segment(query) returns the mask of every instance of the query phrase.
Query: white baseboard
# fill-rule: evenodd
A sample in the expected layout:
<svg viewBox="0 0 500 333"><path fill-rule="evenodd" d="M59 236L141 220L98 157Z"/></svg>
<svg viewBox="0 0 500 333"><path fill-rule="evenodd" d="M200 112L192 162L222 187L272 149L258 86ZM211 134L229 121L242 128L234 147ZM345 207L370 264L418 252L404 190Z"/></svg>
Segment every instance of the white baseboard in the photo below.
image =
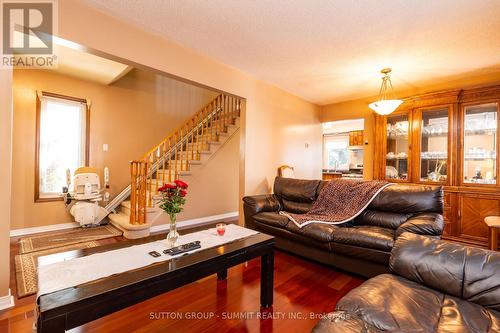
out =
<svg viewBox="0 0 500 333"><path fill-rule="evenodd" d="M14 298L11 294L11 290L9 288L9 292L8 295L0 297L0 310L4 310L9 308L14 307L15 303L14 302Z"/></svg>
<svg viewBox="0 0 500 333"><path fill-rule="evenodd" d="M239 216L239 211L222 214L204 217L193 219L181 221L177 222L178 229L184 229L202 225L211 223L216 222L222 222L233 219ZM165 231L169 229L169 223L163 224L151 227L150 232L153 233L158 232Z"/></svg>
<svg viewBox="0 0 500 333"><path fill-rule="evenodd" d="M61 223L63 224L58 224L36 227L27 228L19 229L15 229L10 231L10 237L15 237L45 232L62 230L72 228L79 227L79 223ZM210 216L187 220L181 221L177 223L179 229L182 229L220 221L220 222L238 217L239 213L236 211L228 213ZM168 230L169 226L168 224L164 224L151 227L151 232L157 232L164 231Z"/></svg>
<svg viewBox="0 0 500 333"><path fill-rule="evenodd" d="M36 227L25 228L19 229L15 229L10 231L10 237L24 236L24 235L40 233L45 232L54 231L72 228L73 228L81 226L77 223L75 222L71 222L69 223L55 224L51 225Z"/></svg>

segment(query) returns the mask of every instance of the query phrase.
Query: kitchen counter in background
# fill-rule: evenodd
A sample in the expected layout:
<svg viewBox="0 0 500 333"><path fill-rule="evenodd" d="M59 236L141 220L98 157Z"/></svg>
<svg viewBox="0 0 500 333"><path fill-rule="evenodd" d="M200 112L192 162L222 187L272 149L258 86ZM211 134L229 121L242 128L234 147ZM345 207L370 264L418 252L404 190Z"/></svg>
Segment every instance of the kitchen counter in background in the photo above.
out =
<svg viewBox="0 0 500 333"><path fill-rule="evenodd" d="M322 176L323 174L322 179L324 180L328 180L340 178L361 179L363 178L363 169L361 168L355 168L357 169L352 169L344 171L339 171L329 170L323 169Z"/></svg>

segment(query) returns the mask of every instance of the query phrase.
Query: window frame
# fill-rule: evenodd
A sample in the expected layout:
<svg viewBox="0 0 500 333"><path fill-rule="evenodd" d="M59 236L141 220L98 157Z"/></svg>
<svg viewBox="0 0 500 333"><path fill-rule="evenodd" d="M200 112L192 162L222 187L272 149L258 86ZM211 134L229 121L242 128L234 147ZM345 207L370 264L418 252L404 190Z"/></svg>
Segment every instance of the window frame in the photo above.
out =
<svg viewBox="0 0 500 333"><path fill-rule="evenodd" d="M84 166L89 167L90 139L90 104L87 99L75 97L54 93L42 91L36 93L36 122L35 163L34 202L50 202L63 200L63 197L40 197L40 153L41 113L41 107L42 101L41 97L49 97L64 100L82 103L86 105L85 134Z"/></svg>

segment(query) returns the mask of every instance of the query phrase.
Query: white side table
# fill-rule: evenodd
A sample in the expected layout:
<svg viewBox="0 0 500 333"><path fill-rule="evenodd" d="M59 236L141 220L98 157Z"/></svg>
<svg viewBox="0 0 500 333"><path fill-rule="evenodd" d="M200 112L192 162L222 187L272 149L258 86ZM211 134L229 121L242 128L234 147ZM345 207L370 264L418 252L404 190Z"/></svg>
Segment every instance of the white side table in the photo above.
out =
<svg viewBox="0 0 500 333"><path fill-rule="evenodd" d="M489 246L488 246L490 250L497 250L498 238L498 231L500 227L500 216L489 216L484 219L484 220L487 225L488 225L489 229Z"/></svg>

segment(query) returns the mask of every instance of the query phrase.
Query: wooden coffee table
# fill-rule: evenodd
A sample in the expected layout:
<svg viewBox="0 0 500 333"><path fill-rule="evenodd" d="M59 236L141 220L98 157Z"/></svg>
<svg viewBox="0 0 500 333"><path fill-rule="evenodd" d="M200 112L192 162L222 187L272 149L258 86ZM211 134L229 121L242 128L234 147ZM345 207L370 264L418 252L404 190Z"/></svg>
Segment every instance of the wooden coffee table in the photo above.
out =
<svg viewBox="0 0 500 333"><path fill-rule="evenodd" d="M272 306L273 302L274 246L274 237L260 233L255 235L220 246L208 249L167 261L112 276L75 287L65 289L40 296L37 301L38 309L37 331L44 333L59 333L79 326L120 310L213 274L217 273L219 279L225 279L227 275L227 269L257 257L261 257L261 287L260 298L261 306L265 308ZM163 239L166 235L157 235L141 239L122 242L89 249L78 250L41 257L40 261L48 263L92 254Z"/></svg>

